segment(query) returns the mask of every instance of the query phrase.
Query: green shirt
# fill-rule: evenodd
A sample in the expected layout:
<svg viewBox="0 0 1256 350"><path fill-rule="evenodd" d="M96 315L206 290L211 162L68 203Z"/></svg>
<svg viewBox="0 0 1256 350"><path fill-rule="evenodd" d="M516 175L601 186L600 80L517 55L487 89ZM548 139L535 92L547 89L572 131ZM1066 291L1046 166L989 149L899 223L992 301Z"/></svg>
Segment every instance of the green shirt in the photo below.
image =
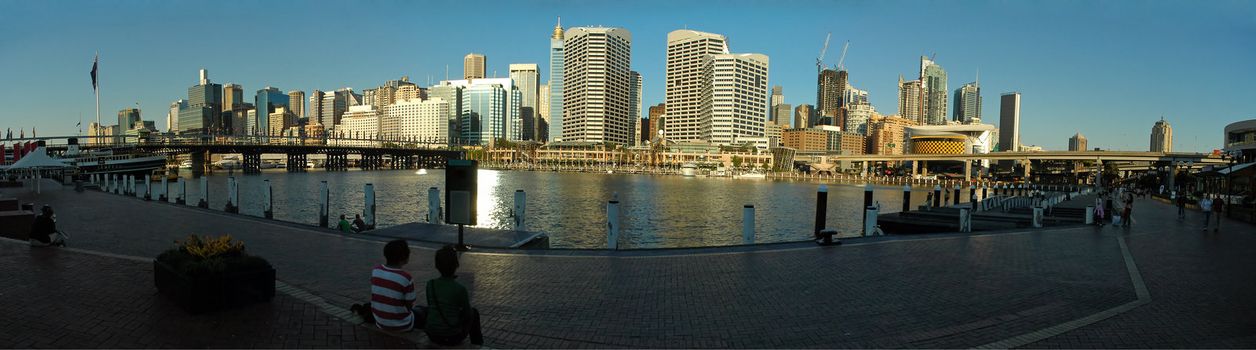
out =
<svg viewBox="0 0 1256 350"><path fill-rule="evenodd" d="M446 336L455 336L463 333L462 325L463 312L471 310L468 293L465 287L452 278L441 277L427 281L426 285L427 301L429 307L425 327L425 331L430 334Z"/></svg>
<svg viewBox="0 0 1256 350"><path fill-rule="evenodd" d="M346 220L341 220L338 224L338 230L343 232L346 233L353 233L353 231L350 222Z"/></svg>

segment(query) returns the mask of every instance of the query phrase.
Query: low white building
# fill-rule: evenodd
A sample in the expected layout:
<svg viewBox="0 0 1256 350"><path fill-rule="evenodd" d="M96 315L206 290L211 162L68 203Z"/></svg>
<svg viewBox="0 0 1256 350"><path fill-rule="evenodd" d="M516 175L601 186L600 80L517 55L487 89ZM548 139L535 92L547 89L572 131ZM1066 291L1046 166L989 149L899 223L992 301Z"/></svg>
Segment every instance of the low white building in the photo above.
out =
<svg viewBox="0 0 1256 350"><path fill-rule="evenodd" d="M373 105L356 105L349 107L347 111L342 115L341 122L336 128L337 137L353 139L372 139L377 137L380 133L380 118ZM376 141L354 140L352 141L340 141L340 145L370 146L376 145Z"/></svg>
<svg viewBox="0 0 1256 350"><path fill-rule="evenodd" d="M383 123L389 127L380 131L386 135L403 140L415 140L426 143L449 143L451 124L447 117L452 103L441 98L433 98L426 100L415 99L400 101L388 106L382 118Z"/></svg>

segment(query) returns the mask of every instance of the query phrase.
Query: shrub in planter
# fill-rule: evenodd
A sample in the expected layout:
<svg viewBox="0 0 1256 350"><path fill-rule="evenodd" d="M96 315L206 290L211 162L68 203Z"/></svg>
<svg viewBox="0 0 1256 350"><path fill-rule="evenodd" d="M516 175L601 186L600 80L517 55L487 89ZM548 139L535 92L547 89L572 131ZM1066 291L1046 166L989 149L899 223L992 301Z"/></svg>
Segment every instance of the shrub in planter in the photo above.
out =
<svg viewBox="0 0 1256 350"><path fill-rule="evenodd" d="M243 243L228 236L211 237L191 235L188 239L176 242L177 246L160 254L154 261L154 277L156 286L161 293L171 298L188 312L195 313L213 311L256 302L272 300L274 293L275 270L265 259L247 254Z"/></svg>

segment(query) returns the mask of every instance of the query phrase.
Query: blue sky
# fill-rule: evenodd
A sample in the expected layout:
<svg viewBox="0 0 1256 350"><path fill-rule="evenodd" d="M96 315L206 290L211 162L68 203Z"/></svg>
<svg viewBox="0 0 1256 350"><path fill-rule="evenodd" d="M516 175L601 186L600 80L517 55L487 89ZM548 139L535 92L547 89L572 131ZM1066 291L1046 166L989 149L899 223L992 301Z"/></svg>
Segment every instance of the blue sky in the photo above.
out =
<svg viewBox="0 0 1256 350"><path fill-rule="evenodd" d="M565 27L593 25L624 27L633 34L632 65L645 79L644 104L662 103L666 32L685 27L727 35L733 52L755 52L770 55L772 85L783 85L787 104L815 103L815 60L827 32L834 33L826 64L836 64L843 41L851 41L845 64L856 87L869 91L872 104L883 114L896 113L895 86L899 74L915 79L921 54L932 55L948 72L951 91L981 72L985 121L997 124L999 93L1022 92L1022 143L1064 150L1069 135L1081 131L1095 148L1146 150L1151 126L1162 114L1175 128L1175 151L1207 151L1220 146L1223 125L1256 117L1256 88L1249 82L1256 55L1256 1L1099 1L529 1L0 1L0 106L0 128L27 129L37 126L41 134L73 134L81 114L85 124L94 118L94 101L88 76L93 53L101 52L102 122L114 124L117 110L139 104L145 118L163 127L169 102L186 96L187 87L196 83L198 68L207 68L213 82L242 84L249 94L268 85L287 90L367 89L404 75L421 84L461 73L461 57L470 51L487 54L489 75L505 76L508 63L539 63L546 76L548 37L558 15Z"/></svg>

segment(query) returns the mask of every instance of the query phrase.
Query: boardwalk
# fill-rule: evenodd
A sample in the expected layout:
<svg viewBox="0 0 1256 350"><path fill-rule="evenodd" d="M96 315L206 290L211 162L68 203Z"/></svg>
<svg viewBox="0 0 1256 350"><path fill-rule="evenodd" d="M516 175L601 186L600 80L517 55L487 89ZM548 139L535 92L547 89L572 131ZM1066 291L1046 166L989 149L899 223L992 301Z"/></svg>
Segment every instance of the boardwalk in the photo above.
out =
<svg viewBox="0 0 1256 350"><path fill-rule="evenodd" d="M1180 223L1169 206L1140 200L1135 213L1139 222L1133 229L1081 227L975 235L950 234L871 240L824 248L803 244L774 245L753 250L695 249L634 252L535 252L479 251L463 255L462 276L483 316L488 347L980 347L1256 347L1256 274L1255 270L1256 226L1226 221L1222 234L1201 233L1196 212ZM231 234L248 242L250 252L269 258L278 270L278 279L340 307L367 299L366 273L379 259L382 241L366 237L346 237L327 230L90 192L51 190L38 197L22 194L26 200L53 204L58 211L60 225L73 235L72 247L151 258L187 234ZM433 277L432 247L416 245L409 269L419 280Z"/></svg>

